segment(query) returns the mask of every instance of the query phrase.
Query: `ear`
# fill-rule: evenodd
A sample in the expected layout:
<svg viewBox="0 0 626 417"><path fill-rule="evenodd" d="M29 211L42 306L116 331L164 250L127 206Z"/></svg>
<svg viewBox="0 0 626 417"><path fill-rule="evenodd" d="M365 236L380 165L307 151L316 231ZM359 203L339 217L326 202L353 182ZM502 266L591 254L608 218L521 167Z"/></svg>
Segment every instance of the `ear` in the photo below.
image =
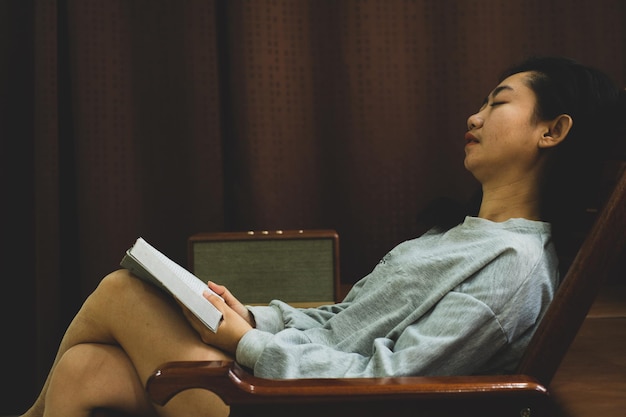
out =
<svg viewBox="0 0 626 417"><path fill-rule="evenodd" d="M544 132L538 143L539 148L550 148L556 146L564 140L568 134L573 124L572 118L568 114L563 114L546 123Z"/></svg>

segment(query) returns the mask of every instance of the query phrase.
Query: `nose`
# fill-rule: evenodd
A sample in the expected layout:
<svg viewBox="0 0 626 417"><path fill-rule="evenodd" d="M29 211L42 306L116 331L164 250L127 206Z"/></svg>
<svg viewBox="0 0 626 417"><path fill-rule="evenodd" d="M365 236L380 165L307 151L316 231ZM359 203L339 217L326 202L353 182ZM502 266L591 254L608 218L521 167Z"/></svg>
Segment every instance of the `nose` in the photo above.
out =
<svg viewBox="0 0 626 417"><path fill-rule="evenodd" d="M478 128L482 126L484 121L482 117L478 114L480 113L475 113L469 117L467 121L467 125L468 131L474 129Z"/></svg>

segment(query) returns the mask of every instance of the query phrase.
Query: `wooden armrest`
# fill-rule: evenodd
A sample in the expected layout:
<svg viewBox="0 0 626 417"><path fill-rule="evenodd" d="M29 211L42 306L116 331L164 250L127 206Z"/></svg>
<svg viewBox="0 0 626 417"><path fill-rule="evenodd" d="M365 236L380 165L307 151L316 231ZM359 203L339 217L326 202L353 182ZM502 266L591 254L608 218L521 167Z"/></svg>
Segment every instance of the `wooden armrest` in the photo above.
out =
<svg viewBox="0 0 626 417"><path fill-rule="evenodd" d="M271 380L255 377L234 362L224 361L200 361L196 362L173 362L165 364L150 377L147 383L148 394L157 404L164 405L175 395L181 391L193 388L201 388L209 390L220 396L225 403L231 405L241 404L290 403L348 402L367 400L445 400L469 398L474 399L506 400L516 396L534 399L548 396L547 389L532 378L524 375L422 377L310 379Z"/></svg>

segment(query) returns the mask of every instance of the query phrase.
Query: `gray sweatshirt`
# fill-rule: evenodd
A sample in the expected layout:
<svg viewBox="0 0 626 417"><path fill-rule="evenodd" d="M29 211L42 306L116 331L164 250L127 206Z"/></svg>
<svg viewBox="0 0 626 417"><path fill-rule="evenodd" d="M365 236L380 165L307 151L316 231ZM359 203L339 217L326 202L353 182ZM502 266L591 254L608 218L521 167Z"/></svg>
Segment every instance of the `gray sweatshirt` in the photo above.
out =
<svg viewBox="0 0 626 417"><path fill-rule="evenodd" d="M500 223L468 216L462 224L444 232L430 231L418 238L401 243L386 255L368 276L356 283L343 302L311 309L296 309L280 301L273 301L267 306L249 308L256 320L256 328L246 333L237 347L236 358L239 363L252 369L255 375L268 378L359 377L421 375L466 375L484 373L504 373L514 370L538 322L552 298L558 282L557 258L552 244L549 223L514 218Z"/></svg>

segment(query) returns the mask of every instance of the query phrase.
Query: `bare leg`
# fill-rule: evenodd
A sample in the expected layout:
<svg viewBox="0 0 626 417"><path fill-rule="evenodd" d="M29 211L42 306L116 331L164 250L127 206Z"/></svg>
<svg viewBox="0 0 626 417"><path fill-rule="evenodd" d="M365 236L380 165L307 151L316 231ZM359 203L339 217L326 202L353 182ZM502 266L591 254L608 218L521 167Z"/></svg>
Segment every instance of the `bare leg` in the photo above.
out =
<svg viewBox="0 0 626 417"><path fill-rule="evenodd" d="M49 384L45 401L44 416L89 417L95 409L121 411L125 415L150 417L160 415L191 415L195 416L212 415L228 415L228 409L214 394L204 391L183 393L181 399L174 401L165 409L157 407L150 402L130 360L118 346L97 344L79 344L67 350L58 362Z"/></svg>
<svg viewBox="0 0 626 417"><path fill-rule="evenodd" d="M153 406L146 396L145 390L139 379L131 362L124 352L118 346L97 344L79 344L68 349L58 362L52 375L45 400L44 416L57 416L88 417L95 408L114 409L135 416L156 416Z"/></svg>
<svg viewBox="0 0 626 417"><path fill-rule="evenodd" d="M203 343L182 314L178 305L152 286L131 276L124 269L113 273L104 278L98 287L87 299L68 328L62 340L54 363L41 393L33 406L24 416L29 417L43 417L46 406L46 395L58 363L66 352L74 346L86 343L118 345L129 360L143 386L151 372L164 362L180 360L215 360L232 359L222 352ZM177 399L164 409L173 409L185 404ZM192 393L183 395L185 397L200 394ZM167 415L163 410L159 410L159 414Z"/></svg>

